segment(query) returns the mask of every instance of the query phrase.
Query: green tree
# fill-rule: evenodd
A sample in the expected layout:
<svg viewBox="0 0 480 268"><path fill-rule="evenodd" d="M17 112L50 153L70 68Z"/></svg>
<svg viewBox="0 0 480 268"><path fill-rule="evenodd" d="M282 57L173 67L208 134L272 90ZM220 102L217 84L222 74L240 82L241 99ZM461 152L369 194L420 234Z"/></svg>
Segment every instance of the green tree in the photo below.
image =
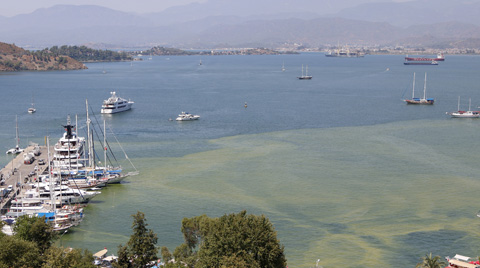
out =
<svg viewBox="0 0 480 268"><path fill-rule="evenodd" d="M225 215L219 218L209 218L204 215L188 219L182 220L182 231L184 235L185 243L176 248L174 255L176 262L184 262L190 267L249 267L254 268L261 267L282 268L286 266L286 259L284 253L284 248L279 242L276 236L276 232L270 221L264 216L247 215L246 210L236 214Z"/></svg>
<svg viewBox="0 0 480 268"><path fill-rule="evenodd" d="M0 238L0 267L41 267L42 259L39 250L34 242L24 240L18 238L14 236L4 236Z"/></svg>
<svg viewBox="0 0 480 268"><path fill-rule="evenodd" d="M205 215L195 217L191 218L184 218L182 221L182 225L181 230L183 234L185 242L192 251L200 245L202 241L203 237L209 234L212 224L214 220Z"/></svg>
<svg viewBox="0 0 480 268"><path fill-rule="evenodd" d="M133 267L129 257L128 250L127 246L125 246L119 245L119 248L117 252L118 257L116 263L114 263L114 267L119 268L129 268Z"/></svg>
<svg viewBox="0 0 480 268"><path fill-rule="evenodd" d="M430 255L425 255L425 257L422 257L422 262L418 263L416 266L416 268L442 268L446 266L446 262L442 260L443 259L439 256L432 257L432 253L428 254Z"/></svg>
<svg viewBox="0 0 480 268"><path fill-rule="evenodd" d="M25 215L18 218L15 225L13 229L16 237L24 240L29 241L36 243L41 253L45 252L51 245L56 236L51 226L45 222L45 217L32 217Z"/></svg>
<svg viewBox="0 0 480 268"><path fill-rule="evenodd" d="M151 230L147 229L148 223L147 225L144 213L138 211L137 214L131 215L134 219L132 226L133 233L127 243L126 247L120 245L118 254L119 256L118 267L132 267L128 265L133 265L133 267L146 267L147 264L158 259L157 255L158 251L156 247L157 240L157 235Z"/></svg>
<svg viewBox="0 0 480 268"><path fill-rule="evenodd" d="M167 263L172 260L173 256L172 255L168 249L168 248L164 246L164 247L161 248L161 255L164 262L165 263Z"/></svg>
<svg viewBox="0 0 480 268"><path fill-rule="evenodd" d="M94 258L92 253L87 250L82 251L81 249L66 249L62 247L58 247L52 246L46 251L45 256L45 261L42 266L44 268L48 268L52 267L59 268L68 268L72 267L79 268L93 268L97 267L93 264Z"/></svg>

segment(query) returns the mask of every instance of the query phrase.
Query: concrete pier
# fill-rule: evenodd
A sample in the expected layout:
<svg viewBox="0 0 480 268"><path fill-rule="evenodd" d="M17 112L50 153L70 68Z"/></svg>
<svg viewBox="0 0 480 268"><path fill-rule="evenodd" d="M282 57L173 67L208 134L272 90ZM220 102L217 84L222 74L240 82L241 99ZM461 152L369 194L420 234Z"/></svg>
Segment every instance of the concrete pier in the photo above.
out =
<svg viewBox="0 0 480 268"><path fill-rule="evenodd" d="M6 196L0 197L0 214L6 214L6 209L9 205L12 199L21 194L22 190L29 186L27 184L33 182L37 176L44 173L48 166L47 147L45 146L40 146L40 155L36 156L34 160L31 164L24 164L24 155L33 152L35 146L29 146L21 153L17 155L4 167L0 171L1 176L5 179L4 183L0 187L1 188L6 188L10 185L12 186L12 190ZM44 159L44 165L39 165L39 160Z"/></svg>

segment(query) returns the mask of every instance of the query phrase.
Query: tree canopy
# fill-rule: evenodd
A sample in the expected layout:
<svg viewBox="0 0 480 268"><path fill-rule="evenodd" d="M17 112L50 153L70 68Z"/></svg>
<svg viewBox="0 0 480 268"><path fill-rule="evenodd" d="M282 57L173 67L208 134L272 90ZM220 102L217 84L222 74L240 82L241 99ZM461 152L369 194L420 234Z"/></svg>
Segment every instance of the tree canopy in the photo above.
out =
<svg viewBox="0 0 480 268"><path fill-rule="evenodd" d="M184 236L185 242L176 249L173 255L177 263L181 262L185 263L190 267L261 267L282 268L286 266L286 258L284 254L284 248L279 241L275 230L271 222L265 216L247 215L246 210L236 214L225 215L219 218L210 218L205 215L182 220L182 232Z"/></svg>
<svg viewBox="0 0 480 268"><path fill-rule="evenodd" d="M33 242L37 244L40 251L42 253L51 246L52 242L56 238L56 234L53 232L53 228L45 222L45 217L32 217L25 215L18 218L15 225L13 229L15 236L19 238L24 240Z"/></svg>
<svg viewBox="0 0 480 268"><path fill-rule="evenodd" d="M41 51L31 52L35 55L41 56L45 53L50 54L57 56L68 56L76 60L84 62L87 61L112 61L133 60L132 56L124 52L117 52L109 50L98 50L89 48L85 46L68 46L64 45L60 47L56 46L51 47L50 49L46 49Z"/></svg>
<svg viewBox="0 0 480 268"><path fill-rule="evenodd" d="M59 268L66 267L91 268L96 267L93 263L93 256L90 252L77 249L65 249L62 247L59 248L52 245L57 236L53 231L50 225L45 222L45 217L31 217L27 215L18 218L13 228L14 236L0 235L0 268L7 267L31 267L35 268L46 267L55 267Z"/></svg>

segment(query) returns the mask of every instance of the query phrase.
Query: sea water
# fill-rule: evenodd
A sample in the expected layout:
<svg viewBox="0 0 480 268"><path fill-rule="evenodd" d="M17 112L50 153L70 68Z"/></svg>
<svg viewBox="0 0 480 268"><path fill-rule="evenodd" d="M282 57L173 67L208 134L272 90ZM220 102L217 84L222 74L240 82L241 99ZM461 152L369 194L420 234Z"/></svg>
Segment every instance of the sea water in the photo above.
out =
<svg viewBox="0 0 480 268"><path fill-rule="evenodd" d="M86 207L83 222L60 238L60 245L85 248L95 252L106 247L114 254L119 244L126 244L131 233L132 215L141 210L145 213L149 226L158 236L158 246L166 246L172 251L184 241L180 230L182 218L203 215L216 217L245 210L249 213L266 215L274 225L280 242L284 245L289 267L313 267L318 258L322 267L413 267L426 254L445 256L459 254L476 257L480 240L477 194L480 189L477 146L480 121L473 119L452 119L444 113L457 110L457 99L461 95L461 109L468 110L468 99L472 98L472 110L480 104L479 78L476 73L480 66L480 59L475 56L449 56L437 66L403 66L403 56L380 56L368 55L364 58L328 58L318 52L296 55L266 56L201 56L155 57L134 62L87 64L88 70L39 72L1 73L0 82L3 104L0 108L0 145L5 151L15 145L15 114L18 118L21 148L31 142L44 144L47 135L52 143L61 138L68 114L78 125L78 134L85 136L85 103L87 98L91 115L100 124L106 121L108 139L125 170L133 169L125 158L122 148L140 173L118 185L109 186ZM102 101L108 98L113 90L117 95L135 101L132 111L112 115L99 115ZM414 71L416 75L415 97L423 97L424 75L427 71L426 96L436 98L433 106L407 106L402 100L411 97ZM178 122L174 119L182 111L200 115L200 121ZM298 80L302 65L307 66L313 80ZM26 114L33 97L37 110L36 114ZM0 161L5 166L12 156L3 156Z"/></svg>

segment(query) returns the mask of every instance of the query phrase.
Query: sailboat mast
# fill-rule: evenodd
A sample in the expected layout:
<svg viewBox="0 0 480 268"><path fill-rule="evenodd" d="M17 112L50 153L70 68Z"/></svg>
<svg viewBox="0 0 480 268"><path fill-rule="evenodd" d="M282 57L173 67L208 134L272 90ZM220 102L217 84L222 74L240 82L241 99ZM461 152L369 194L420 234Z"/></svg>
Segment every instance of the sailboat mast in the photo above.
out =
<svg viewBox="0 0 480 268"><path fill-rule="evenodd" d="M16 115L16 148L19 148L19 142L18 127L18 115Z"/></svg>
<svg viewBox="0 0 480 268"><path fill-rule="evenodd" d="M427 73L425 73L424 88L424 94L423 99L426 99L426 85L427 77Z"/></svg>
<svg viewBox="0 0 480 268"><path fill-rule="evenodd" d="M46 139L47 147L47 158L48 162L49 178L50 193L51 203L51 210L54 211L55 209L55 203L53 191L53 174L51 169L50 150L49 137L48 135ZM61 182L61 180L59 181ZM61 185L61 183L59 184Z"/></svg>
<svg viewBox="0 0 480 268"><path fill-rule="evenodd" d="M104 148L103 147L104 154L104 176L105 176L107 164L107 153L106 136L106 122L104 119L104 130L103 128L104 136L103 146Z"/></svg>
<svg viewBox="0 0 480 268"><path fill-rule="evenodd" d="M412 95L412 101L414 99L414 95L415 83L415 73L414 71L413 80Z"/></svg>
<svg viewBox="0 0 480 268"><path fill-rule="evenodd" d="M87 125L88 149L88 163L91 168L95 167L94 166L95 162L93 159L93 141L92 136L93 136L90 130L90 121L91 123L90 117L88 113L88 99L85 99L85 103L87 114Z"/></svg>

